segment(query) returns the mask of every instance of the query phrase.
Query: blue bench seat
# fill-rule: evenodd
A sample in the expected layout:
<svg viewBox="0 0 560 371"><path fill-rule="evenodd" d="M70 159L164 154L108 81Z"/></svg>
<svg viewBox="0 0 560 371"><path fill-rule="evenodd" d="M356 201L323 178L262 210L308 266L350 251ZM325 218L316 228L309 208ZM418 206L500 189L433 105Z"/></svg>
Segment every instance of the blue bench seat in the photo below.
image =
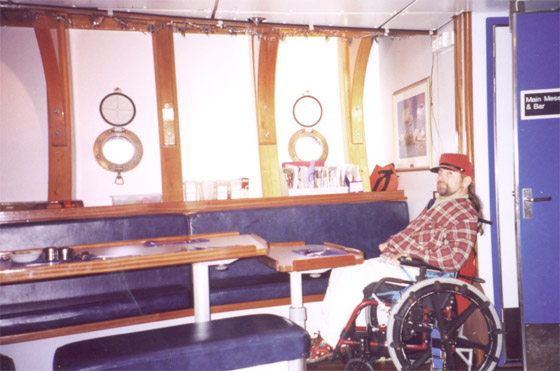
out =
<svg viewBox="0 0 560 371"><path fill-rule="evenodd" d="M38 301L23 301L19 303L3 305L0 311L0 321L1 335L5 336L79 325L111 319L115 319L131 317L183 309L191 307L191 292L186 286L164 286L92 295L85 295L69 298Z"/></svg>
<svg viewBox="0 0 560 371"><path fill-rule="evenodd" d="M279 316L264 314L259 314L170 327L93 339L67 344L57 349L54 356L53 370L89 370L93 369L114 370L228 370L306 358L310 338L304 329L287 319Z"/></svg>

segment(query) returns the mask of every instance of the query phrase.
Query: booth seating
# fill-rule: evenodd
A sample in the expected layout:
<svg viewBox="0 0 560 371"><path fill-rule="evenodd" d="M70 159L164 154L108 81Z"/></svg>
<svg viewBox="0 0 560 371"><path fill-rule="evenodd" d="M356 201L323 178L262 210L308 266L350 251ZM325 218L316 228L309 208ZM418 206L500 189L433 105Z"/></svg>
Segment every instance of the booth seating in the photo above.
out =
<svg viewBox="0 0 560 371"><path fill-rule="evenodd" d="M230 370L287 361L300 360L301 370L309 345L309 337L304 329L287 319L273 315L262 314L221 319L208 322L190 324L86 340L65 345L56 350L53 363L53 370L90 370L94 369L113 370Z"/></svg>
<svg viewBox="0 0 560 371"><path fill-rule="evenodd" d="M382 201L341 202L265 207L254 207L183 213L161 213L157 214L43 221L0 225L0 244L2 251L137 239L146 239L165 236L237 231L242 234L253 233L272 243L296 241L314 244L326 241L362 250L366 259L379 255L378 246L391 235L403 229L409 221L406 201ZM12 336L10 342L25 341L20 335L34 333L34 338L57 336L50 330L77 328L81 326L120 319L147 318L154 320L184 316L186 310L192 310L192 270L190 264L158 268L115 272L103 274L7 284L1 285L0 308L0 339ZM210 268L210 303L214 312L221 307L231 311L232 305L251 303L254 307L271 305L271 300L284 298L288 302L290 296L289 275L277 272L253 258L245 258L226 266ZM303 296L314 295L319 298L326 290L329 272L325 272L319 277L303 276Z"/></svg>
<svg viewBox="0 0 560 371"><path fill-rule="evenodd" d="M191 266L166 267L168 268L110 272L112 273L57 279L26 282L2 285L0 299L0 333L2 337L48 330L122 318L127 318L193 307L192 294ZM188 227L188 216L181 214L127 216L0 225L0 245L3 250L13 250L127 240L189 234Z"/></svg>

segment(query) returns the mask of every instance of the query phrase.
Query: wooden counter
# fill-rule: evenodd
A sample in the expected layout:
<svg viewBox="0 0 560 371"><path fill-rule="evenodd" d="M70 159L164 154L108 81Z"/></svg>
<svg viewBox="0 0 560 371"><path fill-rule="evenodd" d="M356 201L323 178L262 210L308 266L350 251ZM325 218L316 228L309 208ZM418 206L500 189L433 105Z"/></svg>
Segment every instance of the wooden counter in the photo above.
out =
<svg viewBox="0 0 560 371"><path fill-rule="evenodd" d="M387 192L365 192L344 194L259 198L228 200L185 202L177 202L142 204L115 206L105 206L58 209L24 210L4 211L0 212L0 224L19 223L54 220L96 218L111 217L127 215L168 214L175 213L190 214L200 212L256 208L262 208L322 204L353 203L377 201L402 201L406 200L403 190Z"/></svg>

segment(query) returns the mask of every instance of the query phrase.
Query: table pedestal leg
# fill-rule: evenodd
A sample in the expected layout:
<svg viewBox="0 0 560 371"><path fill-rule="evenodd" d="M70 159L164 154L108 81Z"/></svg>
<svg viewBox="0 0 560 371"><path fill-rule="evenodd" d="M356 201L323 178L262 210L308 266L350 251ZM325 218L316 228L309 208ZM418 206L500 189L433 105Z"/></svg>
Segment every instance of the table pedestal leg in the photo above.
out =
<svg viewBox="0 0 560 371"><path fill-rule="evenodd" d="M192 263L193 275L194 307L195 315L195 322L203 322L210 321L210 303L209 280L209 264L204 262L204 263Z"/></svg>
<svg viewBox="0 0 560 371"><path fill-rule="evenodd" d="M290 285L291 303L289 315L290 320L294 321L297 324L304 328L305 328L306 314L306 310L303 304L303 295L302 276L302 272L290 272Z"/></svg>

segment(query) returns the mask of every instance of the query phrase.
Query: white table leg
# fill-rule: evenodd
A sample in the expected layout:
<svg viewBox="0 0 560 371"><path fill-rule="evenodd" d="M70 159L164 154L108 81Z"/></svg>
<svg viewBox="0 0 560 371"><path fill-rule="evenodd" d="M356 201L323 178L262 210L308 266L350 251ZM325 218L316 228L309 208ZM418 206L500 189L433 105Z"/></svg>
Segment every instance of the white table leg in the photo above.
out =
<svg viewBox="0 0 560 371"><path fill-rule="evenodd" d="M215 265L227 265L238 259L229 259L214 261L192 263L193 273L192 271L194 298L195 322L206 322L211 320L210 309L209 271L209 267Z"/></svg>
<svg viewBox="0 0 560 371"><path fill-rule="evenodd" d="M194 308L195 312L195 322L203 322L210 321L210 303L209 280L209 264L205 262L203 263L192 263L193 273Z"/></svg>
<svg viewBox="0 0 560 371"><path fill-rule="evenodd" d="M289 315L290 320L294 321L297 324L304 328L305 328L306 314L306 310L303 304L303 295L302 276L302 272L290 272L290 285L291 303Z"/></svg>

